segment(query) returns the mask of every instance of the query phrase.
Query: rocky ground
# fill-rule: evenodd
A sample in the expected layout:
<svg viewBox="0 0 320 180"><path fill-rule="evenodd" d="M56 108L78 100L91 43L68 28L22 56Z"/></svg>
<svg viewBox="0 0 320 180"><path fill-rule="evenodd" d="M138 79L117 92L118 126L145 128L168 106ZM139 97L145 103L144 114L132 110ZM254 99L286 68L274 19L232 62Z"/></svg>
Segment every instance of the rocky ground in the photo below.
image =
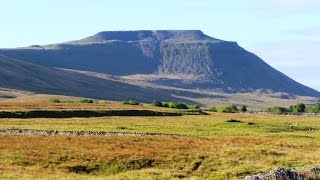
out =
<svg viewBox="0 0 320 180"><path fill-rule="evenodd" d="M320 179L320 168L316 167L316 168L307 169L297 170L293 168L294 169L284 169L286 168L279 167L269 173L259 174L258 175L245 177L245 180L315 180Z"/></svg>

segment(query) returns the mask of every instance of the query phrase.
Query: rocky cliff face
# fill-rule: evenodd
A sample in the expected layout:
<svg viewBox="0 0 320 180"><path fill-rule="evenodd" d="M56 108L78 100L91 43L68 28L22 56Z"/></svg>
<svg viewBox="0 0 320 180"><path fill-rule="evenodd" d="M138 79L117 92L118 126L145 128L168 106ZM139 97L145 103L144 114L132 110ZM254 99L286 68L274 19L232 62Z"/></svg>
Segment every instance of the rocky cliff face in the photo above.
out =
<svg viewBox="0 0 320 180"><path fill-rule="evenodd" d="M267 90L273 92L284 92L294 95L298 95L320 97L320 93L312 89L298 83L271 67L258 57L240 47L237 43L224 41L207 36L200 31L109 31L97 33L97 34L80 40L57 44L42 46L35 46L17 49L4 49L0 50L0 54L37 64L51 67L55 67L89 71L108 74L118 76L130 76L139 74L148 75L158 75L159 77L175 77L170 79L162 78L153 81L153 83L168 86L173 86L181 88L216 90L230 93L245 92L252 92L258 90Z"/></svg>

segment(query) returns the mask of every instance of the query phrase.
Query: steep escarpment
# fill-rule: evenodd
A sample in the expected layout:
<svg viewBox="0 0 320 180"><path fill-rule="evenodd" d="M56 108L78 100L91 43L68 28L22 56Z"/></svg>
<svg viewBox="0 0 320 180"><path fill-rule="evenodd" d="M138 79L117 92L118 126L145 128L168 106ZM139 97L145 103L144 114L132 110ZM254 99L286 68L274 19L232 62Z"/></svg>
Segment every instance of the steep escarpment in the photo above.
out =
<svg viewBox="0 0 320 180"><path fill-rule="evenodd" d="M229 93L248 92L253 92L258 90L262 90L270 92L284 92L292 95L296 95L320 97L320 93L293 80L270 66L257 56L240 47L237 43L220 40L208 36L198 30L184 31L165 31L111 31L101 32L89 37L80 40L57 44L14 49L1 49L0 53L10 57L40 65L50 67L55 67L96 72L122 77L126 75L126 79L130 79L130 76L140 75L156 77L159 77L150 81L146 78L146 82L164 86L193 89L202 89Z"/></svg>
<svg viewBox="0 0 320 180"><path fill-rule="evenodd" d="M151 102L156 97L164 101L170 99L174 99L177 101L187 101L172 96L173 92L166 90L157 89L148 87L140 87L104 78L94 77L79 73L34 64L13 59L0 55L0 86L1 88L31 92L39 94L49 94L73 96L96 98L98 99L121 100L135 99L144 102Z"/></svg>

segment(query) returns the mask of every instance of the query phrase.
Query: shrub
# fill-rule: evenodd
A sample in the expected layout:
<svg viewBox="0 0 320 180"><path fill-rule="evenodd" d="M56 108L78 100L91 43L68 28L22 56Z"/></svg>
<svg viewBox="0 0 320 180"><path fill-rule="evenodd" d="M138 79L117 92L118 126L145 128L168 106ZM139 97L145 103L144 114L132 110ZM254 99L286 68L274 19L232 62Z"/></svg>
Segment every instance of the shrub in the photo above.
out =
<svg viewBox="0 0 320 180"><path fill-rule="evenodd" d="M229 106L220 106L217 108L217 112L226 113L235 113L239 111L236 105L233 105Z"/></svg>
<svg viewBox="0 0 320 180"><path fill-rule="evenodd" d="M200 106L196 105L187 105L188 109L195 110L199 110L200 108Z"/></svg>
<svg viewBox="0 0 320 180"><path fill-rule="evenodd" d="M213 112L217 112L217 108L215 106L211 106L209 110L209 111Z"/></svg>
<svg viewBox="0 0 320 180"><path fill-rule="evenodd" d="M180 109L188 109L188 106L185 104L181 103L177 103L175 106L175 108Z"/></svg>
<svg viewBox="0 0 320 180"><path fill-rule="evenodd" d="M314 105L309 107L308 110L308 112L313 113L320 113L320 103L318 103Z"/></svg>
<svg viewBox="0 0 320 180"><path fill-rule="evenodd" d="M60 100L56 98L52 98L51 100L50 98L48 102L51 103L60 103L61 101Z"/></svg>
<svg viewBox="0 0 320 180"><path fill-rule="evenodd" d="M236 105L231 105L231 109L232 113L235 113L239 111L239 110Z"/></svg>
<svg viewBox="0 0 320 180"><path fill-rule="evenodd" d="M162 105L164 107L169 108L169 103L167 102L163 102Z"/></svg>
<svg viewBox="0 0 320 180"><path fill-rule="evenodd" d="M232 113L233 111L232 112L232 107L230 106L220 106L217 108L217 112L224 113Z"/></svg>
<svg viewBox="0 0 320 180"><path fill-rule="evenodd" d="M98 101L98 104L108 104L110 103L106 100L102 100Z"/></svg>
<svg viewBox="0 0 320 180"><path fill-rule="evenodd" d="M77 102L82 103L93 103L93 100L85 98L82 98Z"/></svg>
<svg viewBox="0 0 320 180"><path fill-rule="evenodd" d="M140 105L140 103L136 101L132 100L126 100L128 101L123 101L122 104L127 105Z"/></svg>
<svg viewBox="0 0 320 180"><path fill-rule="evenodd" d="M244 105L243 105L240 110L242 112L247 112L247 107Z"/></svg>
<svg viewBox="0 0 320 180"><path fill-rule="evenodd" d="M176 108L176 103L174 102L168 102L169 109L170 108Z"/></svg>
<svg viewBox="0 0 320 180"><path fill-rule="evenodd" d="M163 107L163 103L159 101L153 101L151 105L157 107Z"/></svg>
<svg viewBox="0 0 320 180"><path fill-rule="evenodd" d="M300 113L305 112L306 108L305 104L301 103L295 105L291 105L289 108L289 111L295 113Z"/></svg>
<svg viewBox="0 0 320 180"><path fill-rule="evenodd" d="M275 107L269 108L268 107L267 112L270 112L279 114L283 114L288 112L290 111L286 108L278 106L273 106Z"/></svg>

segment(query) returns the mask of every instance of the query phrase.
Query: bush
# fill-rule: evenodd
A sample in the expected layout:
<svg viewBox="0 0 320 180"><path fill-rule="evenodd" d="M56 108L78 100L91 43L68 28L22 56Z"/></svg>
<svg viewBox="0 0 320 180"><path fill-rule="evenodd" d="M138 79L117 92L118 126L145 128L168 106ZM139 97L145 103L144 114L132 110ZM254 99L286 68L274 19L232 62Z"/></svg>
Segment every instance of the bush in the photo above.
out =
<svg viewBox="0 0 320 180"><path fill-rule="evenodd" d="M288 112L290 111L286 108L278 106L273 106L275 107L269 108L268 107L267 112L270 112L279 114L283 114Z"/></svg>
<svg viewBox="0 0 320 180"><path fill-rule="evenodd" d="M247 107L244 105L243 105L240 110L242 112L247 112Z"/></svg>
<svg viewBox="0 0 320 180"><path fill-rule="evenodd" d="M82 98L77 102L82 103L93 103L93 100L85 98Z"/></svg>
<svg viewBox="0 0 320 180"><path fill-rule="evenodd" d="M320 113L320 103L318 103L314 105L309 107L308 110L308 112L313 113Z"/></svg>
<svg viewBox="0 0 320 180"><path fill-rule="evenodd" d="M305 112L306 108L305 104L301 103L295 105L291 105L289 108L289 111L295 113L301 113Z"/></svg>
<svg viewBox="0 0 320 180"><path fill-rule="evenodd" d="M128 101L123 101L122 104L127 105L140 105L140 103L136 101L132 100L126 100Z"/></svg>
<svg viewBox="0 0 320 180"><path fill-rule="evenodd" d="M213 112L217 112L217 107L213 106L212 105L209 109L209 111Z"/></svg>
<svg viewBox="0 0 320 180"><path fill-rule="evenodd" d="M180 109L188 109L188 106L185 104L181 103L177 103L175 106L175 108Z"/></svg>
<svg viewBox="0 0 320 180"><path fill-rule="evenodd" d="M196 105L187 105L188 109L195 110L199 110L200 108L200 106Z"/></svg>
<svg viewBox="0 0 320 180"><path fill-rule="evenodd" d="M224 113L232 113L232 109L231 106L220 106L217 108L217 112Z"/></svg>
<svg viewBox="0 0 320 180"><path fill-rule="evenodd" d="M60 103L60 100L56 98L52 98L51 100L50 98L48 102L51 103Z"/></svg>
<svg viewBox="0 0 320 180"><path fill-rule="evenodd" d="M176 108L176 103L174 102L168 102L169 109L170 108Z"/></svg>
<svg viewBox="0 0 320 180"><path fill-rule="evenodd" d="M164 107L169 108L169 103L167 102L163 102L162 105Z"/></svg>
<svg viewBox="0 0 320 180"><path fill-rule="evenodd" d="M106 100L102 100L98 101L98 104L108 104L110 103Z"/></svg>
<svg viewBox="0 0 320 180"><path fill-rule="evenodd" d="M235 113L239 111L239 110L236 105L231 105L231 109L232 113Z"/></svg>
<svg viewBox="0 0 320 180"><path fill-rule="evenodd" d="M220 106L217 108L217 112L226 113L234 113L239 112L239 111L236 105L232 105L230 106Z"/></svg>
<svg viewBox="0 0 320 180"><path fill-rule="evenodd" d="M153 101L151 105L157 107L163 107L163 103L159 101Z"/></svg>

